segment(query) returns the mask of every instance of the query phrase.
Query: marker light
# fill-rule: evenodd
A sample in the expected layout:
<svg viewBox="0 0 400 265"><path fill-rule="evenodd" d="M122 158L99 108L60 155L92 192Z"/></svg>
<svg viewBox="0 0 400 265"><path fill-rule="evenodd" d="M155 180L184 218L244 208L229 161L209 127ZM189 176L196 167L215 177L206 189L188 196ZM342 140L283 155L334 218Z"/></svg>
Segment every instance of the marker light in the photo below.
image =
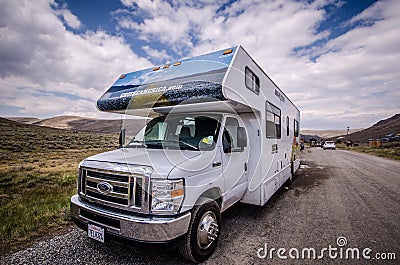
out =
<svg viewBox="0 0 400 265"><path fill-rule="evenodd" d="M229 50L225 50L223 53L223 55L229 54L233 52L233 50L231 49L227 49Z"/></svg>
<svg viewBox="0 0 400 265"><path fill-rule="evenodd" d="M170 65L171 64L167 64L162 67L164 69L169 67Z"/></svg>
<svg viewBox="0 0 400 265"><path fill-rule="evenodd" d="M179 66L181 63L182 62L177 62L172 65L176 66Z"/></svg>
<svg viewBox="0 0 400 265"><path fill-rule="evenodd" d="M127 76L124 74L123 74L119 77L119 79L123 79Z"/></svg>
<svg viewBox="0 0 400 265"><path fill-rule="evenodd" d="M157 67L153 68L153 71L156 71L160 69L160 67Z"/></svg>

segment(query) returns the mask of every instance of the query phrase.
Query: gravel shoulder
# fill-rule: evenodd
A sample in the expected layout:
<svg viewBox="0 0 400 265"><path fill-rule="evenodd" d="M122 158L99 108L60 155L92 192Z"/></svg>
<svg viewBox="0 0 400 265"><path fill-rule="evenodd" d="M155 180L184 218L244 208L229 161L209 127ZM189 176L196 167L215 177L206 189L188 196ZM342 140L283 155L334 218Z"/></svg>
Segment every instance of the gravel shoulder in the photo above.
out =
<svg viewBox="0 0 400 265"><path fill-rule="evenodd" d="M264 207L254 206L240 203L227 210L223 215L223 228L218 248L206 264L265 264L269 263L280 264L341 264L345 262L353 264L398 264L400 256L400 162L353 152L341 150L330 151L315 148L302 151L302 166L291 186L281 188ZM102 244L90 240L83 231L74 228L64 234L35 243L29 248L0 257L0 264L187 264L176 249L167 249L162 245L142 245L130 247L115 243ZM336 239L341 236L347 239L346 247L363 249L372 248L371 255L378 252L395 253L397 260L353 260L330 259L327 254L323 260L298 259L280 260L275 254L272 260L267 257L263 260L257 256L257 251L267 245L268 249L272 248L299 249L310 247L319 250L329 245L337 247Z"/></svg>

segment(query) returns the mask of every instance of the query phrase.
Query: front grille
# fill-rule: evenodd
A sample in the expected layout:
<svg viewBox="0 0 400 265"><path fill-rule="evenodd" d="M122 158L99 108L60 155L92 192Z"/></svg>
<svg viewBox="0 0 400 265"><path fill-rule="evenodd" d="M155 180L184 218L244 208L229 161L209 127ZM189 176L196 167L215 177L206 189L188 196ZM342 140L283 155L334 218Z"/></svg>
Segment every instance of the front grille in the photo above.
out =
<svg viewBox="0 0 400 265"><path fill-rule="evenodd" d="M82 195L88 199L97 202L97 203L118 208L126 209L126 208L139 210L142 209L142 203L144 198L143 185L145 184L144 177L122 172L113 172L90 169L86 169L82 169L81 180L82 185L81 190Z"/></svg>

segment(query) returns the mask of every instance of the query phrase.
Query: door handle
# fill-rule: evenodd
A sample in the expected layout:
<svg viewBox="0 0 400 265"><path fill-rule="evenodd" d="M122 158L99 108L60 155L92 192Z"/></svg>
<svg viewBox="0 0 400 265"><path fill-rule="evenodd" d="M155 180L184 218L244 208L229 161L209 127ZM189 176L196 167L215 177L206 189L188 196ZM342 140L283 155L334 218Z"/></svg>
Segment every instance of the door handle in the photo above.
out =
<svg viewBox="0 0 400 265"><path fill-rule="evenodd" d="M221 166L221 162L214 162L212 165L212 167L216 167Z"/></svg>

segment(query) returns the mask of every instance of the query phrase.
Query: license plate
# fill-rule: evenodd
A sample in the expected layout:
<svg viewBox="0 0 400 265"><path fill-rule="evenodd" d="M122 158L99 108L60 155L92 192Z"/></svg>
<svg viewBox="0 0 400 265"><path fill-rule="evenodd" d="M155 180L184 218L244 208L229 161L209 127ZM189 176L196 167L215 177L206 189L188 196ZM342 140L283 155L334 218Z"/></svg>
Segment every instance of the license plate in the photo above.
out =
<svg viewBox="0 0 400 265"><path fill-rule="evenodd" d="M88 237L101 242L104 243L104 228L95 225L89 224L88 225Z"/></svg>

